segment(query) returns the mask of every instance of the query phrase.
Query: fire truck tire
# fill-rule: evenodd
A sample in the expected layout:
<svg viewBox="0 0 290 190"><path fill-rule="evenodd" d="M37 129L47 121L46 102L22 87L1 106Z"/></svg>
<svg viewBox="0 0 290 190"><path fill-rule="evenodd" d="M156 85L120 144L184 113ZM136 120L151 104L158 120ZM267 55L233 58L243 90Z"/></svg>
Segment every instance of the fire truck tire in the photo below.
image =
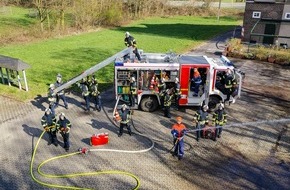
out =
<svg viewBox="0 0 290 190"><path fill-rule="evenodd" d="M141 101L140 107L143 111L148 112L152 112L156 110L158 106L158 102L156 98L157 97L153 97L147 96L149 97L144 97Z"/></svg>
<svg viewBox="0 0 290 190"><path fill-rule="evenodd" d="M217 106L217 105L220 101L220 99L218 97L214 96L210 96L208 106L209 107L209 111L214 111Z"/></svg>

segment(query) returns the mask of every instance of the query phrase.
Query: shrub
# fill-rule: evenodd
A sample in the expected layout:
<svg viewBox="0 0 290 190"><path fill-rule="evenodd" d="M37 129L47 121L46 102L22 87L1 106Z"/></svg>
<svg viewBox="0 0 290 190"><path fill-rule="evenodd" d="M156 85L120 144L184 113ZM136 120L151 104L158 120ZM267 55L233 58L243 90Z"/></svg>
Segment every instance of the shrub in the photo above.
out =
<svg viewBox="0 0 290 190"><path fill-rule="evenodd" d="M241 39L236 38L232 38L228 41L227 46L227 54L230 56L241 58L245 57L244 56L243 51L244 53L244 47L242 43L241 45Z"/></svg>
<svg viewBox="0 0 290 190"><path fill-rule="evenodd" d="M280 50L275 52L275 63L281 64L285 65L283 64L289 64L290 62L290 50L280 49Z"/></svg>
<svg viewBox="0 0 290 190"><path fill-rule="evenodd" d="M227 47L223 53L223 55L227 55L226 56L239 58L254 59L262 61L268 61L268 62L281 64L283 65L290 64L290 49L286 49L280 48L276 46L264 47L266 46L261 45L249 48L249 46L245 46L242 44L240 39L236 38L231 38L227 43Z"/></svg>
<svg viewBox="0 0 290 190"><path fill-rule="evenodd" d="M103 17L103 21L102 24L106 26L120 26L120 24L122 20L122 12L118 11L117 7L113 6L112 7L104 12L102 16Z"/></svg>
<svg viewBox="0 0 290 190"><path fill-rule="evenodd" d="M255 55L256 59L263 61L266 61L268 57L269 53L269 49L264 47L265 46L258 46L258 47L253 49L253 54Z"/></svg>

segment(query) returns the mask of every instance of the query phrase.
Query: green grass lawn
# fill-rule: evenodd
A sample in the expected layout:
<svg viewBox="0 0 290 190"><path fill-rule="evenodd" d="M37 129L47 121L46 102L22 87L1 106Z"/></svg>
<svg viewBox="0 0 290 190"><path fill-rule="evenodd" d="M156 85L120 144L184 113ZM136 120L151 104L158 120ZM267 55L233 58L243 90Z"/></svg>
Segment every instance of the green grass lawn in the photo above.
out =
<svg viewBox="0 0 290 190"><path fill-rule="evenodd" d="M219 34L234 28L241 21L235 19L226 17L217 22L215 17L209 18L178 16L177 17L159 18L149 18L144 20L140 20L127 26L113 29L103 29L101 31L53 39L21 45L11 45L0 48L0 54L17 58L22 60L31 65L31 68L26 71L28 82L29 92L22 91L15 87L9 87L0 83L0 95L10 96L19 100L28 100L34 98L39 95L46 96L48 85L55 82L57 73L61 73L65 81L79 74L83 71L125 48L123 41L124 39L124 32L128 31L136 38L139 49L143 49L146 52L166 52L170 50L180 53L185 52L213 37ZM96 73L98 81L105 86L111 86L113 81L113 63Z"/></svg>
<svg viewBox="0 0 290 190"><path fill-rule="evenodd" d="M10 6L6 6L8 7L1 7L0 22L0 36L2 35L6 35L12 32L16 32L20 30L26 29L32 25L33 25L36 23L37 19L35 18L29 17L29 10L31 9L27 9L18 7Z"/></svg>

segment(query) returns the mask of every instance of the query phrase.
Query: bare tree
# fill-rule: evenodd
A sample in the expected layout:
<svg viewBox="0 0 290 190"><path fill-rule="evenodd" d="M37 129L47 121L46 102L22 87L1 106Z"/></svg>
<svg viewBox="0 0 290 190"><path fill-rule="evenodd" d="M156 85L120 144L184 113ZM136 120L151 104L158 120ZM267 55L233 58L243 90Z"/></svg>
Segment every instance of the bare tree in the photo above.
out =
<svg viewBox="0 0 290 190"><path fill-rule="evenodd" d="M37 10L40 23L40 27L42 32L44 31L44 22L48 17L49 19L50 10L51 12L50 8L52 1L50 0L33 0L33 5L34 3L35 7ZM47 24L50 25L50 23Z"/></svg>
<svg viewBox="0 0 290 190"><path fill-rule="evenodd" d="M73 4L73 0L52 0L54 1L53 4L53 8L56 13L57 13L56 15L57 19L56 17L57 23L57 28L63 31L65 28L65 16L66 12Z"/></svg>

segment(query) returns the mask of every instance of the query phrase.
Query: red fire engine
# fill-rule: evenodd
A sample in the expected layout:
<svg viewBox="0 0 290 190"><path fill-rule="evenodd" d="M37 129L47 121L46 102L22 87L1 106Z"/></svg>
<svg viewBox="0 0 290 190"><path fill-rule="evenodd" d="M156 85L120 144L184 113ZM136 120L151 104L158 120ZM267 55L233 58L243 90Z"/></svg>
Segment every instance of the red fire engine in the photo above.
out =
<svg viewBox="0 0 290 190"><path fill-rule="evenodd" d="M150 112L156 110L161 104L160 89L157 87L161 80L166 84L166 89L170 90L174 88L176 79L179 79L180 85L180 97L178 103L181 106L200 106L203 104L207 104L212 111L220 101L223 101L227 98L224 90L223 77L227 69L230 69L234 76L237 83L235 90L235 97L231 96L231 101L234 102L237 97L240 97L242 81L242 74L232 66L231 62L227 58L223 56L220 58L210 58L206 56L188 55L178 55L171 53L166 54L154 53L142 53L142 59L141 63L130 60L116 59L115 64L115 89L116 99L128 103L132 97L135 99L136 105L144 111L148 111ZM200 74L201 81L197 90L196 85L192 79L194 78L194 73L196 69ZM131 82L135 82L136 93L131 93L130 88Z"/></svg>

